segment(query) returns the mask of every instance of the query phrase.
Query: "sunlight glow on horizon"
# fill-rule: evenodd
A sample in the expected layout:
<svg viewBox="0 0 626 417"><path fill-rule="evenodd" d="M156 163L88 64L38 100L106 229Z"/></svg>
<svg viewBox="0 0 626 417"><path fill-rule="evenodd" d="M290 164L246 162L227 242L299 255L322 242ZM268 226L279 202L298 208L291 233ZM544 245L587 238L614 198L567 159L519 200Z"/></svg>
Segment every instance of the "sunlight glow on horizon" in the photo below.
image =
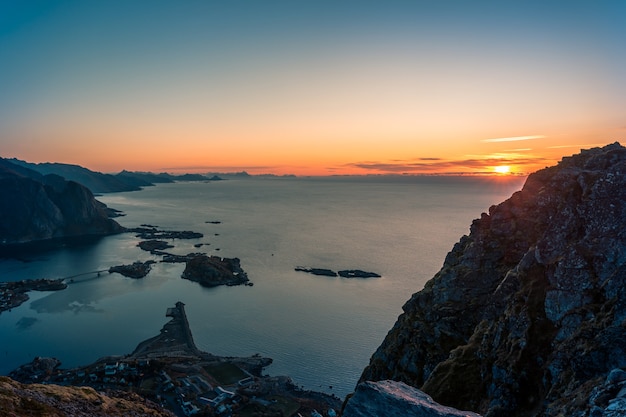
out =
<svg viewBox="0 0 626 417"><path fill-rule="evenodd" d="M626 34L626 6L617 3L561 5L530 1L521 6L507 3L447 4L422 1L384 5L366 2L249 2L245 8L225 3L197 2L178 4L157 0L148 7L143 2L51 2L45 7L33 4L0 5L0 157L14 157L32 162L56 162L78 164L102 172L136 171L237 172L308 175L413 174L486 175L496 166L509 166L513 174L528 173L552 164L579 149L613 142L625 136L626 84L622 82L626 58L621 52Z"/></svg>
<svg viewBox="0 0 626 417"><path fill-rule="evenodd" d="M501 138L483 139L482 142L489 142L493 143L502 142L523 141L527 140L538 139L544 138L546 136L538 135L531 135L529 136L521 136L515 137Z"/></svg>

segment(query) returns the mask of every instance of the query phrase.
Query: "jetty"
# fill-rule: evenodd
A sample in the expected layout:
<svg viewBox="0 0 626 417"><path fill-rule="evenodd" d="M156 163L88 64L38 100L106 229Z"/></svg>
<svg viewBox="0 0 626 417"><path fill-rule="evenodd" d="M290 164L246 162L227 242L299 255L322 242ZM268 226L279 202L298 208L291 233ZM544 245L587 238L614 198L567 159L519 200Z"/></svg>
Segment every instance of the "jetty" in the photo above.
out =
<svg viewBox="0 0 626 417"><path fill-rule="evenodd" d="M159 335L141 342L130 356L134 359L150 359L168 357L178 357L203 358L209 353L200 351L195 345L183 303L179 301L175 305L175 307L167 308L166 313L166 317L171 317L171 320L165 324L161 330Z"/></svg>
<svg viewBox="0 0 626 417"><path fill-rule="evenodd" d="M199 350L195 345L185 310L185 304L179 301L172 307L166 309L166 317L172 318L162 328L159 335L141 342L130 355L103 357L89 365L71 369L61 369L59 361L53 358L35 358L31 363L25 364L10 373L10 377L22 383L40 383L91 387L100 392L109 390L119 392L132 390L147 398L161 398L162 406L168 408L178 416L187 416L199 413L203 415L227 415L226 410L241 410L241 415L295 415L299 412L309 416L315 408L328 410L327 416L341 407L341 400L336 396L300 389L288 376L271 376L262 374L263 369L271 364L272 360L256 354L249 357L232 357L218 356Z"/></svg>

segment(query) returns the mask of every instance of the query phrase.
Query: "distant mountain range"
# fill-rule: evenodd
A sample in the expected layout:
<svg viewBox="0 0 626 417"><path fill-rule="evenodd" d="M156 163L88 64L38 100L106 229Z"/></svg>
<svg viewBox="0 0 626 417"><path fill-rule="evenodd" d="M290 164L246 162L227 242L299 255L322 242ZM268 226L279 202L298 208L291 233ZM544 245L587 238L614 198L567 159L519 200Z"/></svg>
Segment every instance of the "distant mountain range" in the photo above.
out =
<svg viewBox="0 0 626 417"><path fill-rule="evenodd" d="M170 183L176 181L195 181L222 180L217 176L210 177L199 174L193 174L173 175L165 173L153 174L155 173L123 171L117 174L106 174L90 170L81 166L77 165L58 163L32 163L13 158L4 160L14 165L31 170L42 175L46 175L53 174L81 184L90 189L92 193L108 193L113 192L136 191L141 189L142 187L151 186L158 183Z"/></svg>

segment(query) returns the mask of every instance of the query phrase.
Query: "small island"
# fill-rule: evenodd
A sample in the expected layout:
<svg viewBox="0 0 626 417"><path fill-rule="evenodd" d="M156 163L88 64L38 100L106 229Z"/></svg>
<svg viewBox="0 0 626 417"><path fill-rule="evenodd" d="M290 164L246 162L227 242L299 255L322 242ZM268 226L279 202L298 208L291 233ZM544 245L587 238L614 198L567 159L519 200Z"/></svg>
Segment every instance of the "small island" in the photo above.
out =
<svg viewBox="0 0 626 417"><path fill-rule="evenodd" d="M126 277L138 279L146 276L150 272L152 263L153 264L157 262L150 260L145 262L137 261L132 264L128 265L124 265L114 266L109 268L109 273L119 273Z"/></svg>
<svg viewBox="0 0 626 417"><path fill-rule="evenodd" d="M240 260L237 258L223 258L216 256L208 256L204 254L192 257L186 261L186 266L181 278L197 282L204 287L212 287L220 285L234 286L235 285L248 284L249 280L247 275L240 265Z"/></svg>
<svg viewBox="0 0 626 417"><path fill-rule="evenodd" d="M150 252L154 254L155 251L161 251L167 249L175 247L166 241L153 239L145 241L141 241L136 245L142 249L142 250Z"/></svg>
<svg viewBox="0 0 626 417"><path fill-rule="evenodd" d="M345 278L379 278L382 276L376 273L359 270L340 270L342 271L338 271L338 275Z"/></svg>
<svg viewBox="0 0 626 417"><path fill-rule="evenodd" d="M313 268L309 267L297 266L294 270L296 271L309 273L315 275L324 276L335 277L339 276L345 278L378 278L382 276L377 273L373 272L369 272L357 269L349 270L343 270L336 272L330 269L320 268Z"/></svg>
<svg viewBox="0 0 626 417"><path fill-rule="evenodd" d="M141 227L126 230L129 232L136 233L136 237L147 240L160 239L194 239L201 238L204 236L202 233L190 231L169 231L159 230L156 226L150 227L144 227L151 225L146 225Z"/></svg>
<svg viewBox="0 0 626 417"><path fill-rule="evenodd" d="M325 276L336 277L337 273L334 271L329 269L319 268L313 268L299 266L295 268L295 271L304 272L309 273L314 275Z"/></svg>

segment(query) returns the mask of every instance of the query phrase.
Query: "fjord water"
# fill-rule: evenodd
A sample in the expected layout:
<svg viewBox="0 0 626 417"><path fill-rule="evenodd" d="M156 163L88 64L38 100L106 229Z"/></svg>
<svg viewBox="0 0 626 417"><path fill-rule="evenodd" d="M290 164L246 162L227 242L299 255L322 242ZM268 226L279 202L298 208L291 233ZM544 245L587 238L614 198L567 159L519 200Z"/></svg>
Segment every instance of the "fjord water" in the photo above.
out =
<svg viewBox="0 0 626 417"><path fill-rule="evenodd" d="M201 251L213 255L239 258L254 286L206 288L180 278L184 265L156 263L148 276L138 281L113 274L92 272L139 260L160 259L135 247L140 240L130 233L103 238L88 244L25 255L22 260L0 259L0 280L7 281L36 278L63 278L78 275L65 291L45 293L30 292L30 300L18 308L0 314L0 375L40 355L60 358L64 368L87 364L102 356L130 353L140 341L155 335L166 321L165 310L177 301L184 301L196 344L203 350L223 356L247 356L257 353L275 359L266 372L273 375L287 375L304 388L329 392L342 397L352 391L363 368L402 310L401 306L439 270L447 253L463 234L467 234L472 220L522 187L522 178L452 177L362 177L276 178L252 177L213 182L162 184L136 192L107 194L98 199L127 214L117 220L128 228L150 223L166 230L191 230L204 233L204 238L193 240L173 240L170 252L182 254ZM378 279L350 279L315 276L293 270L297 266L374 271L383 275Z"/></svg>

